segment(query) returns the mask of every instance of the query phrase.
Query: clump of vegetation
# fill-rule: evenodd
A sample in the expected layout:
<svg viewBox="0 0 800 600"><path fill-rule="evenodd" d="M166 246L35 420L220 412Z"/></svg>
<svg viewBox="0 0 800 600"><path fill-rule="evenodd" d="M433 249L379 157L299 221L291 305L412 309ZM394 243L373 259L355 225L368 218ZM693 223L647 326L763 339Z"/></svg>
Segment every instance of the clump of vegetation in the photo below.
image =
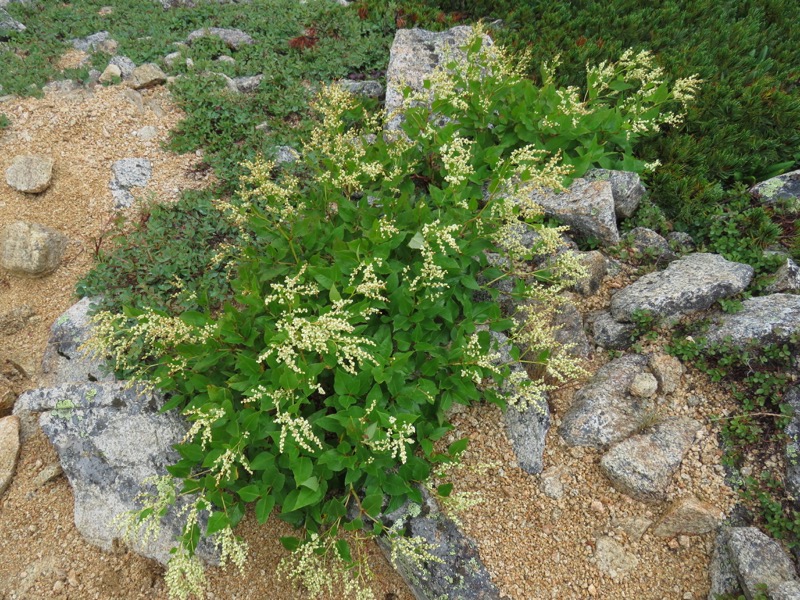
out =
<svg viewBox="0 0 800 600"><path fill-rule="evenodd" d="M556 344L546 316L558 306L560 295L584 273L572 252L557 253L562 228L546 225L532 191L559 187L594 162L641 165L629 152L638 137L653 134L687 98L650 75L648 54L625 54L620 62L601 65L583 94L548 83L537 88L478 28L464 50L449 57L422 91L405 90L401 129L384 132L382 120L338 86L324 87L313 104L315 117L299 163L289 170L260 157L246 163L236 196L216 205L237 233L221 262L228 265L234 297L219 310L164 310L126 308L124 316L106 311L96 314L96 350L115 359L119 371L158 386L171 397L166 407L179 410L193 425L178 450L182 458L158 484L151 504L131 516L129 533L158 520L175 494L193 494L195 499L166 577L173 594L182 597L198 589L203 575L194 556L200 536L212 537L227 560L241 566L247 548L232 532L251 503L261 523L277 508L279 518L304 529L306 537L284 539L294 558L280 573L314 592L340 583L354 596L370 597L357 580L367 571L339 534L345 530L389 536L395 550L417 561L433 560L425 541L383 524L381 513L422 501L419 485L429 480L435 467L455 461L468 442L460 440L443 449L435 444L450 430L448 408L484 399L524 410L541 410L545 390L582 372L565 347ZM512 281L512 295L525 300L513 319L501 314L496 283ZM432 488L441 498L451 496L452 486L442 482ZM320 556L328 552L339 569L321 568ZM516 109L526 116L524 126L515 127L511 116ZM521 363L538 376L510 368L509 361ZM197 516L205 510L210 515L204 531ZM615 91L617 82L626 82L626 94ZM558 138L559 152L547 149Z"/></svg>
<svg viewBox="0 0 800 600"><path fill-rule="evenodd" d="M661 135L641 141L635 148L637 156L662 164L645 178L652 202L663 211L675 229L691 233L695 241L734 260L742 260L763 269L761 235L773 236L759 210L742 191L746 186L800 167L800 70L800 33L790 17L795 4L790 0L760 0L744 3L737 0L668 0L653 6L632 0L572 2L557 0L546 2L519 2L512 0L404 0L402 9L424 27L443 28L439 12L474 19L503 20L493 31L494 38L519 51L531 51L535 65L559 53L564 66L557 83L576 86L585 76L586 66L620 55L625 48L650 49L668 77L677 78L696 73L705 82L682 125L666 124ZM759 238L739 237L736 248L731 248L719 238L728 234L718 228L739 230L752 217L760 222ZM784 222L785 216L766 213L766 218ZM542 82L541 75L532 68L529 75ZM652 227L653 219L639 224Z"/></svg>

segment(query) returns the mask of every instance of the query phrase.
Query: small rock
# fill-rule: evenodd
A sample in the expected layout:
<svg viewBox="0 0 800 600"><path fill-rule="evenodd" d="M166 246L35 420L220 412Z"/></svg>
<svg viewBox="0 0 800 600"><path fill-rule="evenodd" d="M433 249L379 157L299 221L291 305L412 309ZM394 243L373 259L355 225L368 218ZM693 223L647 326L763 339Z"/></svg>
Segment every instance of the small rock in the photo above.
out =
<svg viewBox="0 0 800 600"><path fill-rule="evenodd" d="M67 244L67 238L59 232L39 224L17 221L6 226L0 234L0 267L16 275L32 277L41 277L53 272L58 268L63 252Z"/></svg>
<svg viewBox="0 0 800 600"><path fill-rule="evenodd" d="M275 150L275 161L279 164L291 164L296 162L300 158L300 154L293 148L289 146L278 146Z"/></svg>
<svg viewBox="0 0 800 600"><path fill-rule="evenodd" d="M616 578L632 571L638 567L639 561L637 557L631 553L627 552L621 544L612 538L607 536L601 536L596 541L595 557L598 570L609 577Z"/></svg>
<svg viewBox="0 0 800 600"><path fill-rule="evenodd" d="M134 134L136 137L143 141L150 141L158 137L159 132L157 128L153 126L145 126L135 131Z"/></svg>
<svg viewBox="0 0 800 600"><path fill-rule="evenodd" d="M653 530L653 534L660 537L673 537L681 535L701 535L714 530L721 521L722 515L717 508L707 503L702 502L693 496L687 496L676 501L669 507Z"/></svg>
<svg viewBox="0 0 800 600"><path fill-rule="evenodd" d="M131 74L130 83L131 87L136 90L151 88L166 83L167 76L155 63L146 63L135 68Z"/></svg>
<svg viewBox="0 0 800 600"><path fill-rule="evenodd" d="M562 498L564 494L564 488L560 478L561 478L562 469L551 467L541 473L541 479L540 488L543 493L550 498L557 500Z"/></svg>
<svg viewBox="0 0 800 600"><path fill-rule="evenodd" d="M136 68L136 64L128 57L119 55L111 58L108 64L118 67L121 73L121 77L126 80L130 78Z"/></svg>
<svg viewBox="0 0 800 600"><path fill-rule="evenodd" d="M34 478L33 483L34 487L39 488L54 480L63 474L63 469L58 461L45 466Z"/></svg>
<svg viewBox="0 0 800 600"><path fill-rule="evenodd" d="M11 381L9 381L5 376L0 376L0 415L6 415L10 413L13 407L18 395L17 391Z"/></svg>
<svg viewBox="0 0 800 600"><path fill-rule="evenodd" d="M692 419L681 417L671 417L654 426L649 432L631 437L615 445L601 458L600 465L602 470L617 490L643 502L663 501L672 476L679 467L686 453L694 441L697 432L700 428L700 424Z"/></svg>
<svg viewBox="0 0 800 600"><path fill-rule="evenodd" d="M165 65L170 69L174 67L182 57L182 53L180 51L176 51L168 54L164 56L163 60Z"/></svg>
<svg viewBox="0 0 800 600"><path fill-rule="evenodd" d="M6 491L12 480L16 466L20 448L19 434L20 422L19 418L15 416L8 416L0 419L0 497Z"/></svg>
<svg viewBox="0 0 800 600"><path fill-rule="evenodd" d="M377 81L368 80L360 81L356 81L345 79L337 82L341 88L357 96L372 98L380 98L384 97L385 93L383 86Z"/></svg>
<svg viewBox="0 0 800 600"><path fill-rule="evenodd" d="M778 269L774 275L774 281L764 290L770 293L787 292L795 292L800 291L800 266L795 263L791 258L787 258L785 263Z"/></svg>
<svg viewBox="0 0 800 600"><path fill-rule="evenodd" d="M757 184L750 189L751 195L757 200L763 204L772 205L779 203L783 203L789 211L795 214L800 214L800 170L795 170Z"/></svg>
<svg viewBox="0 0 800 600"><path fill-rule="evenodd" d="M646 192L639 175L633 172L601 169L591 169L583 177L592 180L606 180L611 183L616 216L620 219L629 218L634 214Z"/></svg>
<svg viewBox="0 0 800 600"><path fill-rule="evenodd" d="M236 61L233 57L226 55L221 55L214 60L217 62L224 63L233 65L237 62Z"/></svg>
<svg viewBox="0 0 800 600"><path fill-rule="evenodd" d="M630 397L627 393L637 374L643 372L647 361L647 357L635 354L629 354L614 360L601 367L592 379L583 387L574 394L572 404L563 417L559 432L568 446L587 446L601 448L625 438L637 430L649 412L649 405L640 399Z"/></svg>
<svg viewBox="0 0 800 600"><path fill-rule="evenodd" d="M74 49L84 52L91 52L98 48L98 45L108 40L110 35L108 31L101 31L83 38L72 39L71 42Z"/></svg>
<svg viewBox="0 0 800 600"><path fill-rule="evenodd" d="M36 313L30 306L25 304L14 308L4 313L0 314L0 334L8 336L16 334L24 328Z"/></svg>
<svg viewBox="0 0 800 600"><path fill-rule="evenodd" d="M261 73L254 76L245 76L233 78L233 82L238 92L243 93L252 93L257 91L264 77Z"/></svg>
<svg viewBox="0 0 800 600"><path fill-rule="evenodd" d="M11 165L5 172L7 184L20 192L33 194L45 191L51 184L54 161L48 157L36 155L21 155L15 157Z"/></svg>
<svg viewBox="0 0 800 600"><path fill-rule="evenodd" d="M122 71L117 65L109 64L100 76L98 81L102 83L109 83L113 82L116 78L121 79L122 75Z"/></svg>
<svg viewBox="0 0 800 600"><path fill-rule="evenodd" d="M661 261L670 261L674 260L678 257L671 249L667 240L656 232L650 229L642 227L636 227L625 236L624 242L639 255L643 257Z"/></svg>
<svg viewBox="0 0 800 600"><path fill-rule="evenodd" d="M649 360L648 366L658 382L659 387L662 394L671 394L677 390L680 384L684 369L682 363L675 357L665 354L653 354Z"/></svg>
<svg viewBox="0 0 800 600"><path fill-rule="evenodd" d="M587 272L587 276L575 284L574 289L576 292L584 296L590 296L596 293L599 289L603 279L607 272L607 262L605 257L600 251L590 251L586 252L577 252L578 259L585 268Z"/></svg>
<svg viewBox="0 0 800 600"><path fill-rule="evenodd" d="M631 395L641 398L651 398L656 394L658 387L658 383L655 377L651 373L643 372L637 374L630 386L629 391Z"/></svg>
<svg viewBox="0 0 800 600"><path fill-rule="evenodd" d="M115 55L118 49L119 45L117 41L109 38L97 44L97 50L104 53L111 55Z"/></svg>
<svg viewBox="0 0 800 600"><path fill-rule="evenodd" d="M112 164L112 171L116 185L121 188L142 187L146 186L152 174L152 164L150 160L142 158L127 158L116 161Z"/></svg>
<svg viewBox="0 0 800 600"><path fill-rule="evenodd" d="M573 232L585 238L594 238L604 245L612 246L618 243L620 239L616 224L612 186L608 181L599 180L593 181L579 178L574 180L568 189L561 193L546 193L534 192L531 196L532 200L542 206L546 215L558 219L570 227Z"/></svg>
<svg viewBox="0 0 800 600"><path fill-rule="evenodd" d="M615 521L613 525L614 527L623 531L628 538L633 542L639 542L652 524L653 522L645 517L633 516L629 517L625 517Z"/></svg>
<svg viewBox="0 0 800 600"><path fill-rule="evenodd" d="M255 43L254 39L244 32L238 29L233 29L213 27L194 30L188 36L186 41L190 43L200 38L210 36L218 37L232 50L236 50L245 45L251 45Z"/></svg>
<svg viewBox="0 0 800 600"><path fill-rule="evenodd" d="M682 232L670 232L666 238L672 249L676 252L683 254L692 252L697 248L690 234Z"/></svg>

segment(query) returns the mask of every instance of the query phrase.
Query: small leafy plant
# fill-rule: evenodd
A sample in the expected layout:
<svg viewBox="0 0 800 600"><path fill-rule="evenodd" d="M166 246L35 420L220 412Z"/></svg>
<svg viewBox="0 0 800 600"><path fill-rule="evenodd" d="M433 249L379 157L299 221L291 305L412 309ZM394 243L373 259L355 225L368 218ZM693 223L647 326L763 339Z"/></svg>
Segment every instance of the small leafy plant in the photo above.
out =
<svg viewBox="0 0 800 600"><path fill-rule="evenodd" d="M406 89L400 129L382 130L382 122L337 85L323 88L312 107L317 114L298 164L288 170L262 158L247 162L236 198L216 204L236 234L219 262L229 265L234 297L218 310L170 311L127 307L123 315L101 311L95 318L95 350L114 359L118 371L158 386L170 396L166 408L179 410L192 423L168 477L158 483L153 501L131 517L129 533L158 521L178 495L194 498L166 577L172 593L182 598L201 588L202 572L194 553L202 536L213 539L225 560L241 566L247 547L232 533L250 503L263 524L277 508L279 518L305 529L305 537L282 540L295 559L279 571L313 593L341 584L353 597L370 597L359 583L366 570L339 534L343 531L389 536L394 549L418 561L433 560L425 541L384 525L380 514L423 499L419 488L438 467L454 462L468 442L461 439L444 448L439 442L451 428L448 416L451 406L485 400L526 410L542 410L543 392L583 371L546 325L564 291L582 275L582 267L571 252L558 253L562 228L546 225L533 193L562 187L568 176L594 164L642 166L629 154L633 140L658 129L660 106L685 98L648 74L646 56L627 54L618 65L603 65L590 79L586 94L556 88L552 82L540 90L520 75L499 47L489 44L478 27L462 53L454 53L418 93ZM520 300L512 316L501 314L498 285L507 283L502 292ZM340 570L321 569L319 559L332 553ZM453 487L445 483L433 487L440 497L449 497ZM514 111L525 103L525 122L515 126Z"/></svg>

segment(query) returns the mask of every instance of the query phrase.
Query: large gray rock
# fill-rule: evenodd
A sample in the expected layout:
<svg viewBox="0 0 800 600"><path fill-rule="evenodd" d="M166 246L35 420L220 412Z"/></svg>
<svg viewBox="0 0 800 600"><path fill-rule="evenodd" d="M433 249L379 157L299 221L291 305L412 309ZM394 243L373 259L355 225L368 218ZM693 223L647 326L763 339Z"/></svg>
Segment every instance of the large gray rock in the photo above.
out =
<svg viewBox="0 0 800 600"><path fill-rule="evenodd" d="M730 558L743 592L748 599L753 599L760 590L760 586L765 586L769 594L784 582L797 580L797 575L791 559L783 550L778 542L770 538L755 527L733 527L727 531L727 544Z"/></svg>
<svg viewBox="0 0 800 600"><path fill-rule="evenodd" d="M795 501L795 505L800 505L800 387L794 385L785 392L782 402L792 407L793 413L785 431L787 438L785 451L786 473L785 484Z"/></svg>
<svg viewBox="0 0 800 600"><path fill-rule="evenodd" d="M73 490L75 499L75 526L87 540L109 551L120 534L113 521L120 513L141 509L134 499L142 490L142 482L149 477L165 475L167 466L179 460L179 456L172 446L180 442L188 429L187 424L174 412L160 413L163 398L132 386L127 388L128 382L96 382L33 390L20 395L13 413L20 416L40 412L39 424L56 449L61 464ZM162 522L162 531L156 540L143 544L141 540L134 540L132 548L139 553L163 563L169 560L169 551L184 522L178 516L179 506L171 508ZM214 559L204 544L200 553L203 558Z"/></svg>
<svg viewBox="0 0 800 600"><path fill-rule="evenodd" d="M605 257L600 251L588 251L586 252L576 252L579 262L583 265L586 270L586 277L578 281L574 286L574 290L578 293L584 296L590 296L596 293L599 289L603 279L608 271L608 265Z"/></svg>
<svg viewBox="0 0 800 600"><path fill-rule="evenodd" d="M91 337L92 331L89 314L94 300L88 298L84 298L64 312L51 326L49 339L43 355L41 384L48 387L71 383L85 383L97 381L110 381L115 378L104 368L103 361L95 357L87 356L80 348Z"/></svg>
<svg viewBox="0 0 800 600"><path fill-rule="evenodd" d="M129 85L136 90L151 88L166 83L167 77L165 73L155 63L146 63L134 68L131 74Z"/></svg>
<svg viewBox="0 0 800 600"><path fill-rule="evenodd" d="M200 38L211 36L219 38L232 50L237 50L245 45L251 45L256 42L252 37L243 31L236 29L213 27L209 27L192 31L187 38L187 42L191 43Z"/></svg>
<svg viewBox="0 0 800 600"><path fill-rule="evenodd" d="M584 329L583 317L575 305L570 302L565 302L559 306L558 311L554 317L553 321L553 325L558 328L554 333L554 339L561 347L567 347L567 353L578 358L588 358L590 351L589 342Z"/></svg>
<svg viewBox="0 0 800 600"><path fill-rule="evenodd" d="M454 56L463 52L459 49L466 44L471 34L471 28L466 26L458 26L444 32L433 32L421 29L399 29L396 33L390 52L389 61L386 73L385 111L388 118L387 130L396 130L400 128L402 117L399 113L403 105L403 91L406 86L417 92L422 91L424 82L442 61L445 53L449 52Z"/></svg>
<svg viewBox="0 0 800 600"><path fill-rule="evenodd" d="M611 183L616 216L621 219L630 217L634 214L646 192L638 174L633 172L602 169L591 169L583 177L592 180L606 180Z"/></svg>
<svg viewBox="0 0 800 600"><path fill-rule="evenodd" d="M600 465L602 470L617 490L643 502L658 502L665 498L667 488L675 471L679 468L684 456L694 441L697 432L701 426L697 421L683 417L672 417L665 420L651 428L648 432L633 436L615 445L601 458Z"/></svg>
<svg viewBox="0 0 800 600"><path fill-rule="evenodd" d="M771 595L771 600L800 600L800 582L794 580L784 582L773 588Z"/></svg>
<svg viewBox="0 0 800 600"><path fill-rule="evenodd" d="M26 30L26 27L21 23L15 20L7 11L0 7L0 41L8 40L11 34L21 32Z"/></svg>
<svg viewBox="0 0 800 600"><path fill-rule="evenodd" d="M236 77L232 79L237 91L241 93L252 93L257 91L264 77L262 74L251 76Z"/></svg>
<svg viewBox="0 0 800 600"><path fill-rule="evenodd" d="M770 293L787 292L796 292L800 291L800 265L794 262L791 258L787 258L785 263L775 272L773 282L765 290Z"/></svg>
<svg viewBox="0 0 800 600"><path fill-rule="evenodd" d="M649 401L631 396L629 390L637 375L646 371L647 357L635 354L629 354L614 360L603 366L587 384L575 393L571 407L563 417L559 432L566 443L570 446L586 446L601 448L625 438L640 428L650 411Z"/></svg>
<svg viewBox="0 0 800 600"><path fill-rule="evenodd" d="M512 397L515 393L513 389L506 387L501 389L500 393L507 396L509 406L504 415L504 421L506 434L514 450L519 467L528 473L533 474L541 473L543 466L543 455L547 433L551 423L549 408L546 398L539 406L530 406L523 410L519 410L514 407L515 401ZM490 332L494 346L493 350L500 352L499 364L509 364L512 371L525 372L524 367L519 363L513 361L510 352L511 347L507 336L498 332Z"/></svg>
<svg viewBox="0 0 800 600"><path fill-rule="evenodd" d="M14 274L29 277L41 277L51 273L57 269L68 240L62 233L39 224L17 221L6 226L0 233L0 267Z"/></svg>
<svg viewBox="0 0 800 600"><path fill-rule="evenodd" d="M14 416L7 416L0 419L0 498L2 496L12 481L19 454L20 446L20 438L19 434L20 426L20 421L18 417Z"/></svg>
<svg viewBox="0 0 800 600"><path fill-rule="evenodd" d="M705 336L708 343L718 343L730 338L731 342L738 346L754 343L781 342L787 341L792 335L800 332L800 296L788 294L773 294L773 295L750 298L742 302L742 310L735 313L722 315L716 324L712 324Z"/></svg>
<svg viewBox="0 0 800 600"><path fill-rule="evenodd" d="M109 62L109 66L115 66L120 70L121 76L123 79L127 80L131 78L136 68L136 65L133 60L125 56L118 55L111 58Z"/></svg>
<svg viewBox="0 0 800 600"><path fill-rule="evenodd" d="M624 241L628 246L635 253L634 258L646 258L663 262L667 262L677 259L677 254L671 249L667 240L655 231L644 227L636 227L626 234Z"/></svg>
<svg viewBox="0 0 800 600"><path fill-rule="evenodd" d="M604 245L609 246L616 244L621 240L617 229L612 188L610 181L600 180L593 181L579 178L574 180L568 189L561 193L534 192L531 197L537 203L542 206L547 216L554 217L570 227L574 233L585 238L594 238Z"/></svg>
<svg viewBox="0 0 800 600"><path fill-rule="evenodd" d="M741 591L741 589L733 563L730 554L727 543L728 537L728 530L723 528L716 536L710 564L709 565L710 588L707 600L719 600L719 596L727 596L736 597Z"/></svg>
<svg viewBox="0 0 800 600"><path fill-rule="evenodd" d="M629 323L637 310L648 311L655 317L663 319L676 319L684 315L707 309L719 300L736 294L744 290L753 278L754 270L750 265L732 262L717 254L695 253L673 262L663 271L648 274L615 294L611 301L611 313L616 320Z"/></svg>
<svg viewBox="0 0 800 600"><path fill-rule="evenodd" d="M753 197L763 204L772 205L779 203L783 203L793 214L800 214L800 170L796 170L759 183L751 188L750 192Z"/></svg>
<svg viewBox="0 0 800 600"><path fill-rule="evenodd" d="M424 561L421 568L401 554L394 566L418 600L498 600L501 596L480 558L476 544L462 533L456 524L442 513L434 500L426 491L422 489L423 501L421 506L408 503L396 511L382 517L385 525L404 529L407 537L419 537L432 546L431 554L443 562ZM391 561L391 544L383 537L378 537L378 546Z"/></svg>
<svg viewBox="0 0 800 600"><path fill-rule="evenodd" d="M49 157L34 155L21 155L15 157L11 165L6 171L6 180L9 186L20 192L34 194L44 192L51 184L54 161Z"/></svg>

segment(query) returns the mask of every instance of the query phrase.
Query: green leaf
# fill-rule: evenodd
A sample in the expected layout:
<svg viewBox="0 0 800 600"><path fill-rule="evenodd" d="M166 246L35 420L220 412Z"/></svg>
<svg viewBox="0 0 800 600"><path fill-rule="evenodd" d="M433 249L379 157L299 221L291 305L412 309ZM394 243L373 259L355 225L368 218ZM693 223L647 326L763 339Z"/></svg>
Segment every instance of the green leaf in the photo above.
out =
<svg viewBox="0 0 800 600"><path fill-rule="evenodd" d="M224 529L230 525L229 517L224 512L213 512L209 517L206 529L206 536L210 536Z"/></svg>
<svg viewBox="0 0 800 600"><path fill-rule="evenodd" d="M408 243L408 247L415 249L421 249L425 243L425 240L421 232L417 232Z"/></svg>
<svg viewBox="0 0 800 600"><path fill-rule="evenodd" d="M296 550L300 546L301 542L299 538L291 536L280 537L280 542L286 550L292 552Z"/></svg>
<svg viewBox="0 0 800 600"><path fill-rule="evenodd" d="M246 502L251 502L255 500L261 496L261 491L258 485L254 484L250 484L238 490L238 494L241 499Z"/></svg>
<svg viewBox="0 0 800 600"><path fill-rule="evenodd" d="M378 517L381 511L383 503L383 494L377 494L367 495L361 502L362 509L370 516L374 518Z"/></svg>
<svg viewBox="0 0 800 600"><path fill-rule="evenodd" d="M453 489L453 484L448 482L447 484L443 484L437 487L437 494L442 497L449 497Z"/></svg>
<svg viewBox="0 0 800 600"><path fill-rule="evenodd" d="M262 525L266 523L275 504L275 499L271 496L262 496L256 504L255 511L256 517L258 521Z"/></svg>

